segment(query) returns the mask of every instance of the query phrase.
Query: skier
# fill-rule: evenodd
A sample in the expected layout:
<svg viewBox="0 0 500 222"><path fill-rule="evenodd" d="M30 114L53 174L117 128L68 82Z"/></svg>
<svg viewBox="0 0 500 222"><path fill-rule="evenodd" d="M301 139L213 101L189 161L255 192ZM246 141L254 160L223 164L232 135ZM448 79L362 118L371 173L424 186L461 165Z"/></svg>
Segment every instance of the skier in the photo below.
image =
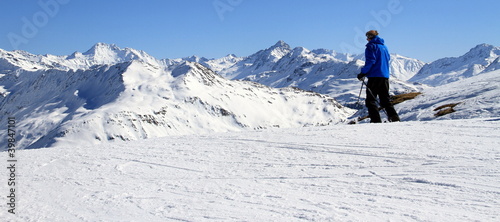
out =
<svg viewBox="0 0 500 222"><path fill-rule="evenodd" d="M368 78L366 93L366 106L368 110L371 123L380 123L381 119L377 100L377 95L379 98L381 107L385 109L389 122L398 122L400 119L396 111L390 101L389 90L389 65L390 55L388 49L384 44L384 40L378 36L378 32L375 30L371 30L366 33L368 43L367 43L365 51L365 64L360 73L356 76L360 81L364 81L364 77Z"/></svg>

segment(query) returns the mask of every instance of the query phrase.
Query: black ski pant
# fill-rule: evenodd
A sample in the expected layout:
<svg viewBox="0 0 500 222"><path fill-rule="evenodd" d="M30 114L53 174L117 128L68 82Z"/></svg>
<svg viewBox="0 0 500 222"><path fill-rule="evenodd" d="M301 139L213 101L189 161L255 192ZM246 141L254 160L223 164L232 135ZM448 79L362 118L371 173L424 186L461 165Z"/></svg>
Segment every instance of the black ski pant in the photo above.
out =
<svg viewBox="0 0 500 222"><path fill-rule="evenodd" d="M399 120L398 114L391 103L390 99L389 90L389 79L385 78L375 78L377 77L368 78L366 94L366 105L368 109L369 115L372 123L380 123L381 119L379 111L379 105L385 109L387 114L390 121L397 118ZM377 96L380 100L380 105L377 101Z"/></svg>

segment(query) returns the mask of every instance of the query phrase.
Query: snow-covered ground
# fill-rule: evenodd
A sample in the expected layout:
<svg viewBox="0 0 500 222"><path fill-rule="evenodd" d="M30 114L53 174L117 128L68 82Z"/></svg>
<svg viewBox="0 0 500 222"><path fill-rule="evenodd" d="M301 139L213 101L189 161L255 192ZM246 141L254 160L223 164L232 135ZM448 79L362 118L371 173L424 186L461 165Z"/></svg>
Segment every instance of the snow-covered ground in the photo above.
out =
<svg viewBox="0 0 500 222"><path fill-rule="evenodd" d="M397 105L396 107L403 121L419 121L453 119L463 119L495 117L500 117L500 81L498 81L500 74L500 69L494 71L485 73L437 87L429 88L422 91L423 94L413 99ZM458 104L453 108L456 112L437 118L434 115L438 112L434 111L438 107L450 104Z"/></svg>
<svg viewBox="0 0 500 222"><path fill-rule="evenodd" d="M290 129L271 129L256 131L166 137L154 139L111 143L86 147L60 147L18 151L18 174L16 216L9 214L4 203L0 212L1 221L500 221L500 118L477 119L410 122L380 124L339 125ZM4 202L8 187L5 180L0 186ZM2 161L6 163L7 153L1 152Z"/></svg>

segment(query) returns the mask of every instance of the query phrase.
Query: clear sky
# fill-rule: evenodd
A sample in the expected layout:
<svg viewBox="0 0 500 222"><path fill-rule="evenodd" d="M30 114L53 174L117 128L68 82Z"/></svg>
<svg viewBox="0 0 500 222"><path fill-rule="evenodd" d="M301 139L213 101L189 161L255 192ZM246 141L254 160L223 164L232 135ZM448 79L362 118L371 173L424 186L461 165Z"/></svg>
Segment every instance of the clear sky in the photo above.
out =
<svg viewBox="0 0 500 222"><path fill-rule="evenodd" d="M496 0L314 0L0 0L0 48L7 50L21 49L36 54L68 55L76 51L84 52L98 42L115 44L122 48L128 47L145 51L158 59L169 58L178 58L196 55L211 58L219 58L231 53L241 56L246 56L271 46L281 39L293 47L301 46L310 49L324 48L346 53L363 53L365 44L364 33L370 29L378 29L381 37L385 39L391 52L429 62L445 57L454 57L462 55L475 46L482 43L500 46L500 1Z"/></svg>

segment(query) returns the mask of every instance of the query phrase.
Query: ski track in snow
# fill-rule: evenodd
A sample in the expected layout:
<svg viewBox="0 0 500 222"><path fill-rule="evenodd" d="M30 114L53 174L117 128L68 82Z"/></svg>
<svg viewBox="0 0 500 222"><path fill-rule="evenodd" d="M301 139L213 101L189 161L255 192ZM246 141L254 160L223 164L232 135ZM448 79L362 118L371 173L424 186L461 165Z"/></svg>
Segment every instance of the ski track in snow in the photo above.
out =
<svg viewBox="0 0 500 222"><path fill-rule="evenodd" d="M406 122L386 124L367 124L268 130L170 137L129 142L119 142L87 147L60 147L18 151L18 199L16 217L8 214L5 204L0 212L0 217L12 221L388 221L499 221L500 179L500 119L492 119L454 120L423 122ZM2 182L1 189L6 194L7 184ZM6 158L6 153L2 151L2 158Z"/></svg>

